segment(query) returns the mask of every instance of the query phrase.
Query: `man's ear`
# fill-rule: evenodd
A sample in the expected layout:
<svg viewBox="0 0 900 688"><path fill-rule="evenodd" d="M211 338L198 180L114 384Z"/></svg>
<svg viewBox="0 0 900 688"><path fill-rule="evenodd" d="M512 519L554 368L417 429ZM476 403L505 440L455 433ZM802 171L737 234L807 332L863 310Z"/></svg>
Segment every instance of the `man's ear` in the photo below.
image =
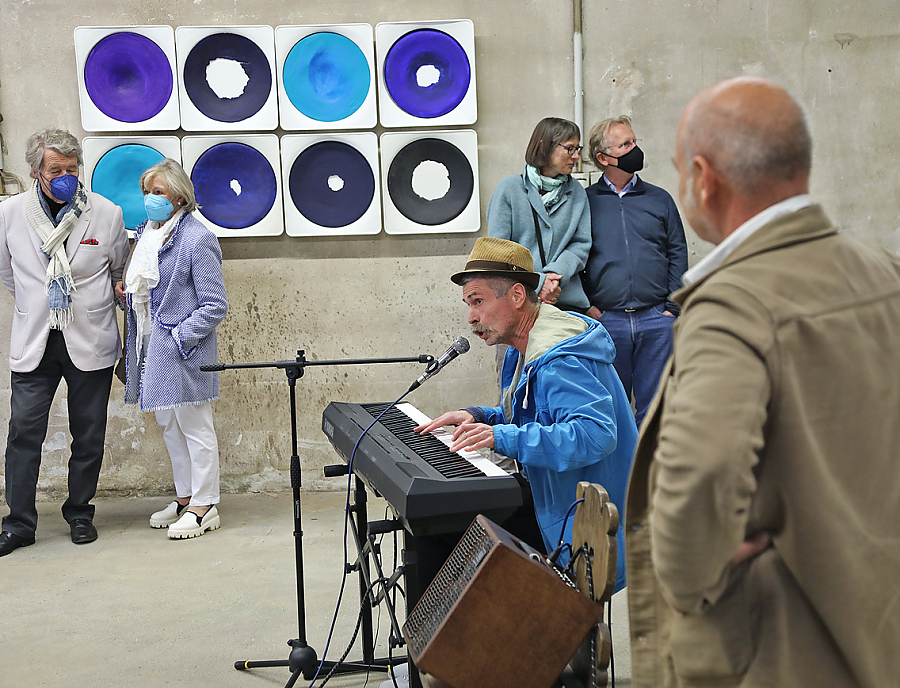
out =
<svg viewBox="0 0 900 688"><path fill-rule="evenodd" d="M708 208L713 204L720 190L719 183L718 174L707 159L700 155L696 155L691 162L694 169L692 177L694 185L694 189L695 193L694 197L703 207Z"/></svg>
<svg viewBox="0 0 900 688"><path fill-rule="evenodd" d="M516 308L520 308L527 300L526 290L523 284L516 282L510 287L510 291L509 293L512 299L513 304Z"/></svg>

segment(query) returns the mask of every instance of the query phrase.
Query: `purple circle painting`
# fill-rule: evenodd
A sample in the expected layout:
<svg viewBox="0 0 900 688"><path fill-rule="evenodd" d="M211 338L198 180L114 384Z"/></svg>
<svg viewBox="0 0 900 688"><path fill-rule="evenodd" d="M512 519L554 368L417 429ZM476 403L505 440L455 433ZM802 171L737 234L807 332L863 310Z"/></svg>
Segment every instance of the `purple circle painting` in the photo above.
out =
<svg viewBox="0 0 900 688"><path fill-rule="evenodd" d="M441 31L432 29L418 29L403 35L390 48L384 61L384 75L385 85L391 97L398 107L413 116L423 118L435 118L446 114L456 108L462 101L469 89L471 74L469 59L461 45L451 36Z"/></svg>
<svg viewBox="0 0 900 688"><path fill-rule="evenodd" d="M160 113L169 101L173 90L173 73L167 56L159 46L147 37L131 32L119 32L108 35L96 43L89 53L84 66L85 87L91 100L98 109L109 117L118 121L132 123L145 121Z"/></svg>
<svg viewBox="0 0 900 688"><path fill-rule="evenodd" d="M248 145L236 142L229 142L215 145L206 150L195 163L190 176L195 188L196 198L202 215L218 226L230 229L244 229L256 224L266 217L276 201L277 181L271 165L262 153Z"/></svg>

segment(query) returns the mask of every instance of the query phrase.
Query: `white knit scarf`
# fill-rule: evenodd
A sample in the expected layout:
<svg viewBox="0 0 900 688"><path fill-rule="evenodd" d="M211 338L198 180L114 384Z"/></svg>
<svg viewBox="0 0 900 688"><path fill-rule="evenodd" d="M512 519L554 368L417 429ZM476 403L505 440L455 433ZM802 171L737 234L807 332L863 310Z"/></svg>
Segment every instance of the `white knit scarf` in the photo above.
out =
<svg viewBox="0 0 900 688"><path fill-rule="evenodd" d="M125 292L132 294L131 306L136 318L138 361L144 354L144 340L150 333L151 320L150 291L159 284L159 252L165 244L184 212L182 208L163 224L152 221L148 222L135 248L125 276Z"/></svg>
<svg viewBox="0 0 900 688"><path fill-rule="evenodd" d="M38 194L41 193L38 180L34 180L25 202L25 213L29 222L43 242L41 249L49 258L44 287L47 294L50 312L49 322L52 329L64 329L74 320L71 292L76 290L65 248L65 242L86 208L87 198L83 185L79 182L75 195L69 209L55 228L41 205Z"/></svg>

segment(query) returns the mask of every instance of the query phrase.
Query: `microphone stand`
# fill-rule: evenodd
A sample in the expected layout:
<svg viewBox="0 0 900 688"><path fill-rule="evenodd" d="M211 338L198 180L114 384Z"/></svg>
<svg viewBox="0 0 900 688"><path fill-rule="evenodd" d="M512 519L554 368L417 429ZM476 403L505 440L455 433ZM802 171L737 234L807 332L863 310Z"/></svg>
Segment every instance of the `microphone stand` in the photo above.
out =
<svg viewBox="0 0 900 688"><path fill-rule="evenodd" d="M290 469L292 492L298 616L298 637L287 642L291 649L288 660L237 661L233 666L238 670L266 667L288 666L292 674L285 688L292 688L302 673L305 680L315 679L319 666L317 652L307 643L303 565L301 506L301 469L298 451L296 403L296 380L304 376L305 367L347 365L364 365L382 363L406 363L413 362L433 364L435 360L430 354L421 354L416 357L353 359L307 361L304 350L298 350L296 360L240 364L204 364L199 367L206 372L245 368L275 368L285 370L289 386L291 425L292 452L290 462ZM369 649L364 647L365 663L349 663L347 671L387 670L384 665L373 663ZM334 662L323 662L323 670L334 666Z"/></svg>

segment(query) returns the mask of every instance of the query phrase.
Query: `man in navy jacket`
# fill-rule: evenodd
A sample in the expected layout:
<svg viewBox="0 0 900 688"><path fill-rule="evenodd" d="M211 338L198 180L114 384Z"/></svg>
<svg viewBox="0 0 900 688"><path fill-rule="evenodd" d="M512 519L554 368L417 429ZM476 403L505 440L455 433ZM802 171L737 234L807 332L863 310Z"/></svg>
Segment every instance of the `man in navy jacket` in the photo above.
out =
<svg viewBox="0 0 900 688"><path fill-rule="evenodd" d="M634 397L636 420L639 426L655 393L663 366L671 351L672 325L680 309L668 297L681 286L681 278L687 267L687 249L682 223L673 199L665 190L640 180L635 173L643 168L643 153L637 144L628 116L603 120L594 126L590 135L590 155L603 171L603 177L587 189L592 225L592 246L585 271L585 290L591 305L588 315L601 321L613 339L617 351L614 365L628 395Z"/></svg>

